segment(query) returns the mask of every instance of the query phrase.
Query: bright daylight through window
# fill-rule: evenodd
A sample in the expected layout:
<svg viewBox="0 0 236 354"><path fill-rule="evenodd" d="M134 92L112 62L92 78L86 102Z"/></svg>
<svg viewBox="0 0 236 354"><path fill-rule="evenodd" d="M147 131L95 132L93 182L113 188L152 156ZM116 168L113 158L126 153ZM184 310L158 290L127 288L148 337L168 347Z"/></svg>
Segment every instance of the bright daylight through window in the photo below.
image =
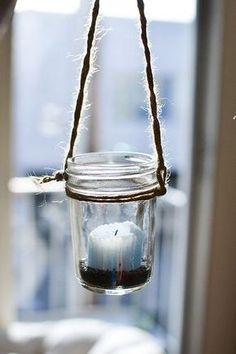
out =
<svg viewBox="0 0 236 354"><path fill-rule="evenodd" d="M87 0L19 0L13 24L13 48L12 52L13 72L12 85L13 89L12 168L12 179L10 183L12 199L13 258L15 277L15 304L19 319L42 319L60 318L92 315L97 318L107 319L111 313L117 322L133 324L159 334L163 341L175 337L178 342L182 308L186 253L186 227L188 211L187 204L189 181L185 177L190 168L191 135L193 111L194 83L194 73L196 4L194 0L150 0L146 1L147 16L150 20L149 33L156 80L159 86L164 140L167 147L165 154L171 168L170 191L158 206L157 216L159 223L153 281L143 290L136 294L113 298L86 292L78 283L74 277L71 248L70 228L67 203L63 194L58 188L51 187L51 191L34 194L34 188L27 181L28 175L42 175L61 168L68 141L73 109L78 86L78 77L91 2ZM146 106L146 94L144 86L144 64L137 23L138 14L135 0L101 0L102 14L97 44L96 69L89 84L88 106L84 112L83 131L76 148L79 152L123 150L152 153L149 135L149 119Z"/></svg>

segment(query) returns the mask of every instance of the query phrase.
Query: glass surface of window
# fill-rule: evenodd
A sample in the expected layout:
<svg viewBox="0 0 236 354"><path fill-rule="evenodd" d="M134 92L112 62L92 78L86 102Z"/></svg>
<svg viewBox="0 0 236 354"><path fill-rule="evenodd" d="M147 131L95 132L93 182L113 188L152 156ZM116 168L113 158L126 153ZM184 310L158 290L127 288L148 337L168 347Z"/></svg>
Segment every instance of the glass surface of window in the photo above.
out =
<svg viewBox="0 0 236 354"><path fill-rule="evenodd" d="M146 288L138 293L121 297L110 297L88 293L76 282L73 272L71 241L67 202L61 189L53 186L49 192L32 187L25 177L44 174L61 168L68 142L78 84L79 69L83 52L87 18L91 4L86 0L68 2L64 1L38 1L34 3L20 0L14 21L13 46L13 89L12 176L18 176L11 181L12 205L13 260L15 273L15 302L19 319L44 319L59 318L91 314L92 307L94 317L107 318L112 308L114 321L135 324L152 332L161 334L164 339L177 337L180 325L183 296L186 238L188 180L185 176L190 167L191 138L195 42L195 1L180 0L176 6L175 2L146 1L147 15L150 20L149 31L154 69L162 110L161 116L166 158L171 169L170 190L159 204L157 217L161 221L156 236L159 246L156 252L153 280ZM137 9L134 1L112 2L108 0L102 2L102 17L97 42L96 69L88 87L88 104L83 113L83 127L77 147L78 152L103 151L130 151L148 153L152 152L152 142L145 84L143 50L140 44Z"/></svg>

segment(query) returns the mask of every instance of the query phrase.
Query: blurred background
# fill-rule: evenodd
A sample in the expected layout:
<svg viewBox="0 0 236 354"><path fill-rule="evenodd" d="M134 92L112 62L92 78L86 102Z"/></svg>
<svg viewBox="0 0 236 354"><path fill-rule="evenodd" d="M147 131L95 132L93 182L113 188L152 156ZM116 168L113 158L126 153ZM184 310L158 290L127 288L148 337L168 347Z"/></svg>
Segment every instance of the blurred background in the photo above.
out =
<svg viewBox="0 0 236 354"><path fill-rule="evenodd" d="M61 186L53 184L39 189L30 182L29 176L49 174L61 168L68 143L81 62L84 50L88 19L92 2L85 0L33 0L18 0L12 24L1 40L0 58L1 134L0 145L2 164L1 178L3 182L1 193L2 225L0 259L2 290L0 309L0 325L4 328L15 322L20 326L71 321L75 319L94 320L114 326L141 329L155 339L156 349L140 351L119 350L119 353L220 354L236 353L235 343L217 344L222 328L228 307L221 311L223 315L214 317L219 299L210 298L222 288L220 281L228 279L223 294L230 299L236 293L231 281L233 265L225 266L224 260L229 259L234 248L230 241L236 229L232 229L233 193L226 187L231 185L235 171L235 160L232 153L236 111L235 102L231 97L235 82L235 70L230 61L236 59L231 36L236 34L232 16L235 6L230 3L192 0L166 1L146 0L146 16L150 19L149 32L156 81L158 85L162 112L161 117L166 159L171 170L169 193L161 199L157 210L158 228L156 238L156 259L153 280L145 289L137 293L121 297L112 297L92 294L83 289L74 277L72 258L68 204ZM144 67L143 50L140 44L136 2L101 0L102 13L96 45L97 49L94 74L90 81L87 105L83 113L83 129L77 145L77 152L113 150L152 152L152 144L144 83ZM28 353L38 353L37 349L23 349L14 338L13 351ZM52 353L91 353L78 347L75 351L61 349ZM229 318L225 319L227 326L226 338L232 333ZM229 236L226 245L222 237L222 230ZM2 350L0 337L0 353L10 351L5 344ZM118 349L107 349L107 354L118 353ZM209 325L217 323L219 327L214 331ZM11 348L9 338L2 341ZM100 348L93 353L105 354ZM206 340L203 331L209 334ZM215 307L207 307L211 302ZM226 291L228 283L232 286Z"/></svg>

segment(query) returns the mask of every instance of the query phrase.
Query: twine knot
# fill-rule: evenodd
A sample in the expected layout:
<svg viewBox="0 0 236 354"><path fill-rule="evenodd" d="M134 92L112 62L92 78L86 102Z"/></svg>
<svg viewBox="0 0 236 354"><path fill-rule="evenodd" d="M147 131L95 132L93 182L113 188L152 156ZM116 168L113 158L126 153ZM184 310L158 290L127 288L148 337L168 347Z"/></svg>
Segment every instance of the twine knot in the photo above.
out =
<svg viewBox="0 0 236 354"><path fill-rule="evenodd" d="M54 176L56 181L58 182L62 181L66 179L65 176L66 175L64 171L58 171L54 174L56 175Z"/></svg>
<svg viewBox="0 0 236 354"><path fill-rule="evenodd" d="M66 180L66 175L64 171L55 171L52 176L45 176L41 178L39 184L43 184L48 183L53 181L60 182Z"/></svg>

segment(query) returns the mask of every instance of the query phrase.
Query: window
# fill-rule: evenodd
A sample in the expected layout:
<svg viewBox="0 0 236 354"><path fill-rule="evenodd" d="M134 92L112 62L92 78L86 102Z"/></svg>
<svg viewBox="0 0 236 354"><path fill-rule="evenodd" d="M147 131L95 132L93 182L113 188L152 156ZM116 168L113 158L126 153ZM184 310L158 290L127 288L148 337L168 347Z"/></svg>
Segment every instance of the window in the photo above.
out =
<svg viewBox="0 0 236 354"><path fill-rule="evenodd" d="M167 345L172 337L179 339L184 280L186 236L188 182L182 177L190 167L189 152L191 148L190 132L192 124L193 83L188 78L194 74L194 59L195 1L179 0L177 9L174 1L162 2L150 1L147 5L147 12L152 20L150 24L150 36L155 67L155 74L160 90L165 141L168 148L167 157L172 168L172 188L160 204L157 216L160 220L157 245L155 274L152 282L144 291L117 299L89 294L78 285L73 274L67 204L61 191L52 185L50 191L35 194L35 189L24 177L46 173L52 169L60 169L68 138L74 96L76 92L79 62L83 47L84 26L89 8L89 1L71 1L69 8L66 1L38 1L32 2L20 0L14 22L13 47L13 71L14 117L12 148L13 152L12 175L19 177L11 179L10 188L13 194L12 212L15 282L18 291L14 293L19 319L53 318L55 313L60 317L88 315L88 306L93 307L93 317L108 317L112 305L113 317L120 321L134 323L160 335ZM92 106L84 112L84 123L89 129L84 129L78 147L79 151L94 150L132 150L151 152L151 141L148 137L148 121L143 84L143 59L135 17L137 13L134 0L124 7L124 1L113 3L103 0L103 12L105 16L101 22L102 34L98 43L97 66L99 70L94 75L89 87L89 102Z"/></svg>

